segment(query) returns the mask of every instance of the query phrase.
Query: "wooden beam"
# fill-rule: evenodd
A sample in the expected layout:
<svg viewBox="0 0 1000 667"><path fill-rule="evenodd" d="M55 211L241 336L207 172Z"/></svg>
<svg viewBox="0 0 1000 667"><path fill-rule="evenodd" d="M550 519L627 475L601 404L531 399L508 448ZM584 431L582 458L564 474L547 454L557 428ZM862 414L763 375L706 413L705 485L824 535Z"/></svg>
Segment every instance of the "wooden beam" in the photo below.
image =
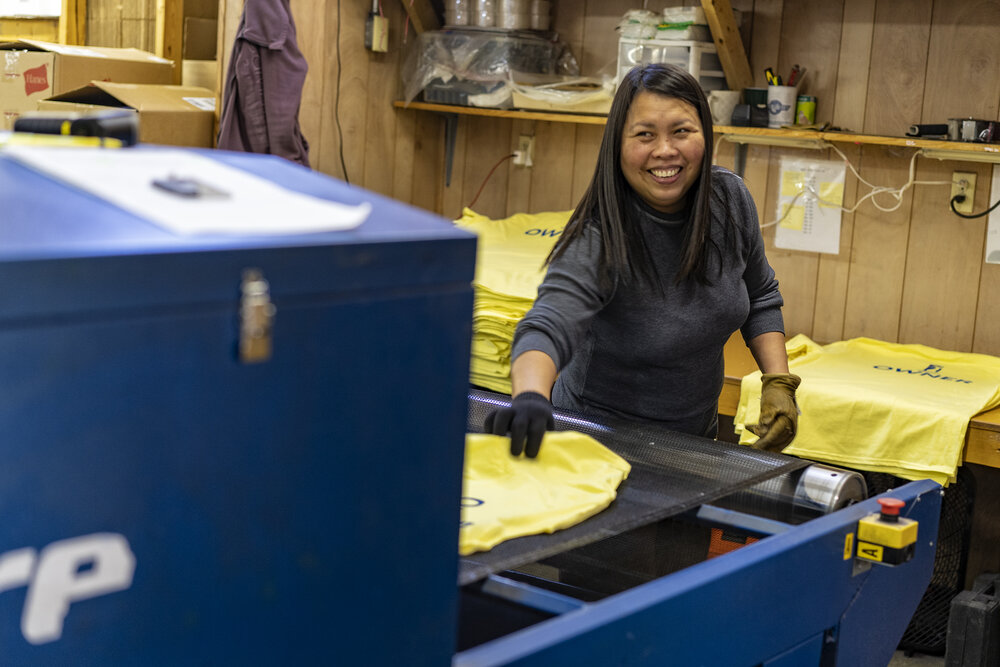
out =
<svg viewBox="0 0 1000 667"><path fill-rule="evenodd" d="M700 0L710 28L726 78L729 89L738 90L753 86L753 76L742 40L735 22L730 0Z"/></svg>
<svg viewBox="0 0 1000 667"><path fill-rule="evenodd" d="M429 0L401 0L411 23L416 33L419 34L425 31L438 30L441 26L437 16Z"/></svg>
<svg viewBox="0 0 1000 667"><path fill-rule="evenodd" d="M155 55L173 61L173 84L180 84L182 73L183 35L183 0L157 0L156 5L155 38Z"/></svg>
<svg viewBox="0 0 1000 667"><path fill-rule="evenodd" d="M86 45L86 19L87 15L86 0L62 0L62 6L58 29L58 42L62 44L75 45Z"/></svg>

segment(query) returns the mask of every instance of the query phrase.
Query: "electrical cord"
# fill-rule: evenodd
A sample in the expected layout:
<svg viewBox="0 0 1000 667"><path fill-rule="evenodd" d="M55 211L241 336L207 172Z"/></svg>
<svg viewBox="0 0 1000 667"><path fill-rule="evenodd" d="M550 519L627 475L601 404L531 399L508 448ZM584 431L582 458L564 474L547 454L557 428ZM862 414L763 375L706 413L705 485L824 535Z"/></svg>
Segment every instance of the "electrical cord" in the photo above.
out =
<svg viewBox="0 0 1000 667"><path fill-rule="evenodd" d="M950 207L952 212L958 216L967 219L974 219L988 215L1000 205L1000 199L984 212L976 214L966 214L959 212L956 208L955 204L964 202L966 198L965 194L954 195L950 201Z"/></svg>
<svg viewBox="0 0 1000 667"><path fill-rule="evenodd" d="M483 181L472 201L468 204L467 208L471 209L478 199L490 177L491 177L497 168L506 160L516 157L517 153L512 153L505 156L498 161L491 169Z"/></svg>
<svg viewBox="0 0 1000 667"><path fill-rule="evenodd" d="M762 228L780 224L790 213L795 202L800 196L808 192L821 204L849 213L855 212L865 201L870 200L872 205L877 209L883 212L892 212L898 209L902 204L905 192L914 185L951 185L951 181L918 181L915 177L915 163L918 156L923 155L922 151L915 151L910 160L907 182L897 188L885 186L878 186L864 179L844 153L831 143L830 148L840 156L860 183L870 188L866 194L855 201L854 205L849 208L843 206L841 202L833 202L823 199L812 187L804 186L786 206L784 212L780 218L768 223L761 224ZM895 200L895 204L885 207L874 199L879 195L887 195Z"/></svg>
<svg viewBox="0 0 1000 667"><path fill-rule="evenodd" d="M341 6L342 0L338 0L337 5L337 24L336 39L337 61L336 94L334 108L334 115L338 133L339 141L339 155L345 182L350 184L350 180L348 174L344 154L344 146L343 133L339 113L339 104L341 93L341 73L343 61L341 57L340 37L341 33Z"/></svg>

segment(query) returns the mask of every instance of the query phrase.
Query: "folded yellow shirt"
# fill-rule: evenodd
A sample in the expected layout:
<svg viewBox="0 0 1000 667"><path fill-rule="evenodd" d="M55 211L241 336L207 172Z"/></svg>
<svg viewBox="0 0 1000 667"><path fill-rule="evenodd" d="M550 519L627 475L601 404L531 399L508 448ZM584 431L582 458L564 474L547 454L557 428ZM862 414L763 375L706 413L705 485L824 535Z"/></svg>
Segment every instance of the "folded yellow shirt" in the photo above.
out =
<svg viewBox="0 0 1000 667"><path fill-rule="evenodd" d="M800 335L788 341L790 371L803 379L795 395L800 408L797 437L783 453L864 470L890 473L906 479L932 479L944 485L954 480L961 457L969 420L977 413L1000 405L1000 358L980 354L945 351L921 345L890 343L862 337L821 346ZM756 436L743 428L759 419L760 371L743 378L735 423L742 444L755 442Z"/></svg>
<svg viewBox="0 0 1000 667"><path fill-rule="evenodd" d="M532 306L546 270L544 262L573 211L550 212L531 214L516 214L504 219L494 220L466 208L455 224L476 233L478 237L476 268L474 283L475 293L473 320L473 348L470 366L470 381L475 385L508 394L512 391L509 376L510 346L517 323ZM506 349L497 355L494 347L476 343L483 339L498 339L507 343Z"/></svg>
<svg viewBox="0 0 1000 667"><path fill-rule="evenodd" d="M554 531L574 525L606 508L615 499L618 485L627 477L631 469L629 463L588 435L573 431L546 432L538 456L533 459L511 456L509 437L484 434L467 434L466 441L459 552L463 555L489 550L501 542L517 537Z"/></svg>
<svg viewBox="0 0 1000 667"><path fill-rule="evenodd" d="M545 273L544 262L573 211L551 212L532 214L516 214L504 219L496 220L480 215L466 207L461 218L455 221L456 226L475 232L478 238L475 280L477 285L499 293L533 301Z"/></svg>

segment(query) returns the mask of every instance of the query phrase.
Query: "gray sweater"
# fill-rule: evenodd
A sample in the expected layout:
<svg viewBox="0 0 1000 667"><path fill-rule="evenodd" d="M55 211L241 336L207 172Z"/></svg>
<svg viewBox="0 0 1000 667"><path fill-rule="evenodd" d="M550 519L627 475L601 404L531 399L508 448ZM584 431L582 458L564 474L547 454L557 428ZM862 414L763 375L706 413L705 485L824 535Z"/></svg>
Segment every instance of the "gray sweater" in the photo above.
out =
<svg viewBox="0 0 1000 667"><path fill-rule="evenodd" d="M691 279L675 285L687 213L661 214L643 204L634 210L657 269L663 293L640 281L621 282L609 292L600 290L597 270L601 242L599 232L593 225L550 266L534 305L516 328L511 359L528 350L541 350L553 359L559 372L551 400L556 407L601 417L653 423L677 431L698 435L713 435L717 417L717 404L724 378L723 348L730 335L739 328L746 342L765 332L783 332L782 301L775 275L766 258L754 202L740 177L727 170L714 166L713 188L726 199L738 227L734 247L726 253L727 234L718 212L713 210L712 237L725 254L720 268L718 253L708 253L708 286Z"/></svg>

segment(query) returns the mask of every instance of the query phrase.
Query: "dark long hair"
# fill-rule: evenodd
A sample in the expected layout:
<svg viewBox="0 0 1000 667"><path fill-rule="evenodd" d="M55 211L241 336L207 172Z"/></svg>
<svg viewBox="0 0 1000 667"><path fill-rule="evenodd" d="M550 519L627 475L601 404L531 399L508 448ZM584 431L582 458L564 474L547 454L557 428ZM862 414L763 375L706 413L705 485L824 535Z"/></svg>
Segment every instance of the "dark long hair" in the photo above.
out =
<svg viewBox="0 0 1000 667"><path fill-rule="evenodd" d="M706 257L712 242L709 232L712 219L710 200L712 196L712 157L714 141L711 115L706 96L697 81L684 69L672 65L653 64L632 68L620 83L609 113L592 181L546 261L551 262L560 256L573 241L581 236L587 224L599 224L602 242L598 273L603 284L609 287L620 281L644 280L658 285L657 272L634 215L630 214L638 199L621 170L620 163L623 130L631 104L638 93L644 91L685 101L697 110L705 142L705 151L698 179L688 192L690 217L685 227L681 262L675 277L677 283L692 278L700 282L708 282Z"/></svg>

